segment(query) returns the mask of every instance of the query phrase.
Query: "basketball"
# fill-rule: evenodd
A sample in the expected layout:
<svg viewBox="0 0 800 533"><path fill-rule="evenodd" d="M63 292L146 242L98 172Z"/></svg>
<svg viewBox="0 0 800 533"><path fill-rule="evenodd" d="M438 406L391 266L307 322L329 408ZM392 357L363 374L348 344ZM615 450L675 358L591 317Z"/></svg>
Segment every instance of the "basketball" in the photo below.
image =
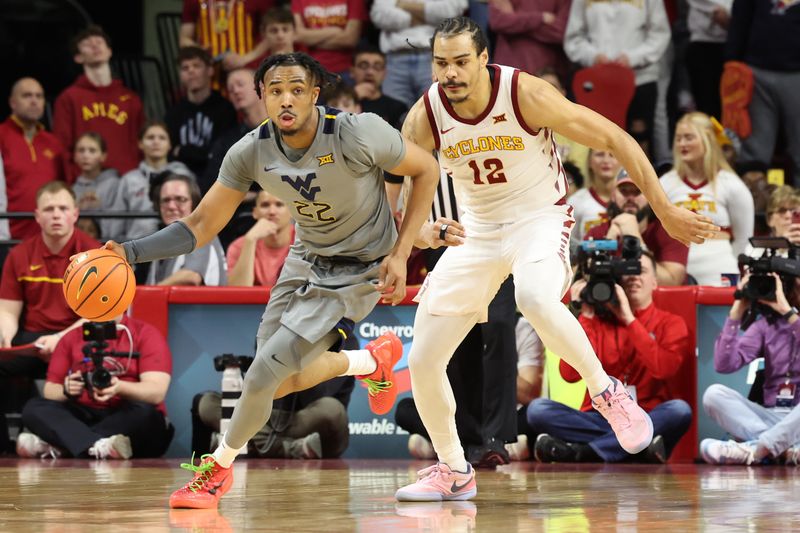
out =
<svg viewBox="0 0 800 533"><path fill-rule="evenodd" d="M111 320L123 313L130 305L135 294L135 279L132 269L124 259L112 251L104 249L93 249L81 253L73 260L64 274L63 293L70 308L81 317L91 321L99 322Z"/></svg>

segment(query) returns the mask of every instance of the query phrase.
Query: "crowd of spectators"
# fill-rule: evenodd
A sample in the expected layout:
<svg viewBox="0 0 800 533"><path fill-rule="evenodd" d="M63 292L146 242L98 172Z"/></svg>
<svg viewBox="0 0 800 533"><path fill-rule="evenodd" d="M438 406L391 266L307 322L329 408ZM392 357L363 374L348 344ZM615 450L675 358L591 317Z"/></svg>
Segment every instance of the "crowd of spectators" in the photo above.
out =
<svg viewBox="0 0 800 533"><path fill-rule="evenodd" d="M53 101L51 133L45 128L46 90L31 76L18 79L8 95L11 114L0 126L0 211L35 211L36 219L0 219L0 238L22 240L5 261L0 289L0 344L37 342L44 357L0 365L0 379L47 377L44 397L25 411L26 425L34 431L23 438L22 452L112 457L157 454L156 448L142 451L139 433L96 414L98 398L76 385L70 372L79 321L69 310L46 305L52 284L36 280L60 277L70 254L108 239L123 241L143 236L190 213L216 179L224 155L236 141L267 118L252 81L255 67L270 54L306 51L341 80L324 94L321 102L349 113L372 112L399 129L407 111L431 84L430 38L439 21L465 13L490 29L492 60L541 76L571 98L570 81L576 70L611 64L633 71L634 97L624 112L626 129L652 159L671 202L709 216L722 229L715 239L688 248L670 238L612 152L591 149L556 135L570 187L568 202L574 207L573 254L584 240L637 238L643 247L642 272L618 286L622 305L606 325L582 307L581 324L601 336L591 338L605 366L642 358L636 379L652 416L663 404L670 418L643 459L664 461L684 430L689 413L657 383L671 376L685 356L681 347L649 346L660 319L680 330L675 318L654 309L648 293L657 285L741 285L737 254L761 255L748 241L752 236L773 235L800 244L800 197L791 185L800 172L800 31L800 5L749 0L692 0L684 13L672 1L608 2L541 0L372 0L211 1L184 0L177 58L172 66L179 74L182 98L163 115L146 117L140 96L111 75L112 39L101 27L91 26L74 36L72 57L83 73ZM267 192L252 190L221 237L191 254L138 269L136 278L149 285L274 285L295 234L287 206ZM553 406L538 397L543 363L519 345L519 434L541 460L627 460L623 452L603 443L605 429L576 411L552 416ZM725 417L742 402L717 385L704 398L705 408L738 439L753 441L745 447L721 442L706 443L703 455L718 461L745 453L748 463L783 454L794 444L760 436L761 426L735 427ZM147 385L143 394L123 385L111 395L133 407L144 401L143 426L162 428L163 394ZM736 305L717 345L716 367L725 373L748 362L751 356L730 338L742 313ZM148 382L156 375L167 391L169 364L150 365L142 360L129 370L131 381ZM726 89L725 70L734 64L742 72L748 101ZM465 444L486 448L489 441L513 441L513 433L482 433ZM601 341L623 322L624 347L611 350ZM659 134L659 106L667 108L671 134ZM767 406L783 390L776 377L765 389ZM658 153L659 142L672 146L672 162L665 165ZM547 422L557 418L585 431L565 432ZM62 413L65 396L80 395L79 407ZM148 329L124 317L119 320L138 336ZM782 305L774 309L793 329L796 319ZM42 428L52 417L64 419L58 432ZM150 218L114 218L113 213L153 213ZM768 427L780 426L784 417L759 416ZM526 457L524 441L522 448L509 448L512 458ZM664 71L672 71L671 88L660 82ZM522 325L517 339L536 337ZM2 408L22 410L9 396ZM784 300L793 305L794 292L788 286ZM573 380L575 373L561 366L564 379Z"/></svg>

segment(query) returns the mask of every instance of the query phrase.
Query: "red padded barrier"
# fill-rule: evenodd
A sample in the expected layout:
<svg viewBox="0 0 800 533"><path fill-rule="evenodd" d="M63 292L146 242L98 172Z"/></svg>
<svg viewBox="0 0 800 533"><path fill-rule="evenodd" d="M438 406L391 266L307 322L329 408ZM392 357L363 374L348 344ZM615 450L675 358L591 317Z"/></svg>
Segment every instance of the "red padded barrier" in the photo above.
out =
<svg viewBox="0 0 800 533"><path fill-rule="evenodd" d="M696 302L696 287L664 287L657 290L654 295L654 303L659 308L682 317L687 325L689 336L689 351L681 367L669 383L669 390L675 398L679 398L688 402L692 409L693 415L693 422L689 429L674 450L670 458L670 462L692 462L697 453L697 379L696 336L697 326L695 306Z"/></svg>
<svg viewBox="0 0 800 533"><path fill-rule="evenodd" d="M697 456L697 404L696 305L730 305L733 300L733 288L689 287L663 287L656 290L654 299L657 306L680 316L686 321L689 332L690 353L678 373L671 381L670 386L674 395L685 400L691 405L694 415L693 424L673 453L670 462L690 462ZM132 307L132 315L152 324L167 337L169 309L169 304L191 304L206 305L266 304L269 297L269 288L259 287L252 288L238 287L173 287L139 286ZM412 299L418 292L418 287L410 287L401 305L415 305ZM408 379L405 373L402 378Z"/></svg>

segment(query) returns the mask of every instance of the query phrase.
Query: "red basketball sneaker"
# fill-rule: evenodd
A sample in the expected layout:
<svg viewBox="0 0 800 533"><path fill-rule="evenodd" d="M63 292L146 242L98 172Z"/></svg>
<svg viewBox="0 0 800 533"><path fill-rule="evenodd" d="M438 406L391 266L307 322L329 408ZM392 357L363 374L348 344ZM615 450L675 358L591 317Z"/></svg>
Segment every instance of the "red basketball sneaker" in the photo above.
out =
<svg viewBox="0 0 800 533"><path fill-rule="evenodd" d="M190 463L184 463L180 466L195 473L194 478L184 486L172 493L169 504L171 508L184 508L201 509L216 508L220 499L230 488L233 482L233 473L232 468L224 468L219 465L211 454L201 456L201 463L196 467L193 462L194 454Z"/></svg>
<svg viewBox="0 0 800 533"><path fill-rule="evenodd" d="M376 370L369 375L355 376L367 385L369 405L373 413L380 415L386 414L392 409L398 393L393 381L394 377L393 368L402 356L403 346L399 338L392 332L388 332L367 344L365 348L371 353L377 364Z"/></svg>

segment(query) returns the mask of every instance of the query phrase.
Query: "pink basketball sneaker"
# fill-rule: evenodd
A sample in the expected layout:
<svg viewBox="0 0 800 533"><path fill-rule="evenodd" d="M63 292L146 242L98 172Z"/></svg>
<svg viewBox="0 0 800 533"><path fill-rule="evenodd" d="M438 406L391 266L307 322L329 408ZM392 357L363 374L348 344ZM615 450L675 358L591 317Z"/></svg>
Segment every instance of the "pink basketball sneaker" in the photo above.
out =
<svg viewBox="0 0 800 533"><path fill-rule="evenodd" d="M466 473L452 471L445 463L438 463L418 472L419 479L414 483L399 489L396 493L396 500L401 501L458 501L472 499L477 493L477 489L473 467L468 463L468 469Z"/></svg>
<svg viewBox="0 0 800 533"><path fill-rule="evenodd" d="M604 391L596 396L592 397L592 406L606 418L614 432L622 448L630 454L636 454L647 448L653 438L653 425L649 416L632 398L621 382L614 377L610 377L612 384Z"/></svg>

